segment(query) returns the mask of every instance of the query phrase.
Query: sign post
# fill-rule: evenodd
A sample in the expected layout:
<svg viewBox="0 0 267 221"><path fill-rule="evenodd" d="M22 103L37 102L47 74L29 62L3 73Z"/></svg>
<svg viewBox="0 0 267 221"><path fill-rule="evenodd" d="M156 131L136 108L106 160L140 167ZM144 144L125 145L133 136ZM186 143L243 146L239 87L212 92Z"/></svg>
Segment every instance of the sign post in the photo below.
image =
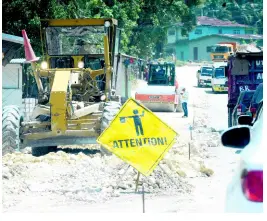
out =
<svg viewBox="0 0 267 221"><path fill-rule="evenodd" d="M124 161L132 166L138 171L145 176L149 176L167 152L173 145L178 134L151 111L130 97L126 102L115 117L108 128L98 137L97 142Z"/></svg>
<svg viewBox="0 0 267 221"><path fill-rule="evenodd" d="M136 182L136 187L135 192L137 192L140 178L140 175L149 176L174 143L178 134L151 111L130 97L126 102L112 121L109 127L104 130L102 134L98 137L97 142L114 154L130 165L138 171ZM142 193L143 213L145 213L145 192L143 182L142 184ZM178 186L174 180L168 175L164 169L159 164L159 166L173 183ZM124 174L126 173L129 167L128 167Z"/></svg>

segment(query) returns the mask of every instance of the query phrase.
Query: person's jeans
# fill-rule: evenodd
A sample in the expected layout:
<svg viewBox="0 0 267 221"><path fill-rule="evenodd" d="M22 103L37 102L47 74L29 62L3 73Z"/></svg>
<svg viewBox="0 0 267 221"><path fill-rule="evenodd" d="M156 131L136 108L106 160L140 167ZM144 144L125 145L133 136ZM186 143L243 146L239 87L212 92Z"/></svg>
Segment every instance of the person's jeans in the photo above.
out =
<svg viewBox="0 0 267 221"><path fill-rule="evenodd" d="M184 116L188 117L188 111L187 106L187 102L183 102L182 105L183 110L184 112Z"/></svg>

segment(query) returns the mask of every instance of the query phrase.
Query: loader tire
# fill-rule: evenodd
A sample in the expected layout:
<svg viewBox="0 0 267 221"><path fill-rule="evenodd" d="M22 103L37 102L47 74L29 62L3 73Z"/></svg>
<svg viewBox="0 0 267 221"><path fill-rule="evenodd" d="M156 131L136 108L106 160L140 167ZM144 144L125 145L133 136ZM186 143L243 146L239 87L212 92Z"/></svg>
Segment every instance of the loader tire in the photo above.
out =
<svg viewBox="0 0 267 221"><path fill-rule="evenodd" d="M43 147L32 147L32 155L36 157L39 157L47 154L51 152L56 152L57 150L57 146L47 146Z"/></svg>
<svg viewBox="0 0 267 221"><path fill-rule="evenodd" d="M101 133L107 128L108 128L111 122L119 111L121 107L121 106L120 102L111 101L104 104L104 108L101 120ZM102 155L111 155L113 154L104 147L102 146L101 145L100 150Z"/></svg>
<svg viewBox="0 0 267 221"><path fill-rule="evenodd" d="M3 108L2 115L2 154L3 156L8 153L12 153L18 151L20 151L20 146L19 148L20 142L19 135L20 123L22 119L20 112L18 107L14 105L10 105Z"/></svg>

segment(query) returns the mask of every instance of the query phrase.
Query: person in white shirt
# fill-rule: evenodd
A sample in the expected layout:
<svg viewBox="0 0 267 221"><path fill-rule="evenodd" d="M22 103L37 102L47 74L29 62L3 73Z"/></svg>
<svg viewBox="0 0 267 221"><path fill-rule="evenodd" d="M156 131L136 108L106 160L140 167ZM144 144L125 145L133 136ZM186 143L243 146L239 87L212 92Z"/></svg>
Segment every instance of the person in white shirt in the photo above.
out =
<svg viewBox="0 0 267 221"><path fill-rule="evenodd" d="M184 113L184 114L183 118L188 117L188 111L187 107L188 99L188 90L187 92L186 88L183 88L180 94L181 94L181 100L182 106Z"/></svg>

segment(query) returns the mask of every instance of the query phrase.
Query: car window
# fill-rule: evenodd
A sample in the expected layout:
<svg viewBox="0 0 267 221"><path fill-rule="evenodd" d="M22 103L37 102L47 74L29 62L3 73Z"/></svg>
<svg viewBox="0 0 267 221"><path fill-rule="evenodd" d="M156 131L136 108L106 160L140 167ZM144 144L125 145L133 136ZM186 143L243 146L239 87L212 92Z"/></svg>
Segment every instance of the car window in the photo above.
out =
<svg viewBox="0 0 267 221"><path fill-rule="evenodd" d="M225 76L224 68L216 68L215 71L214 75L216 79L217 78L224 78Z"/></svg>
<svg viewBox="0 0 267 221"><path fill-rule="evenodd" d="M204 76L211 76L213 71L213 68L209 67L202 67L201 71L201 75Z"/></svg>

